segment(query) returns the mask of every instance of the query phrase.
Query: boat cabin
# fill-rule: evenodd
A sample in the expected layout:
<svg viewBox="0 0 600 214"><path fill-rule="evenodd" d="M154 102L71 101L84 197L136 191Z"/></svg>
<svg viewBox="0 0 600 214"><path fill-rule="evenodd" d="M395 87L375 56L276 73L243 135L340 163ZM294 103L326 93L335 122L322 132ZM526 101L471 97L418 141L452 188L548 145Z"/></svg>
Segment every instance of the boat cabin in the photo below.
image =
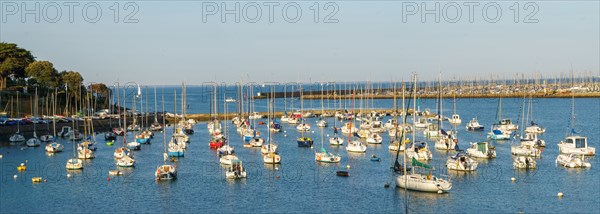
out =
<svg viewBox="0 0 600 214"><path fill-rule="evenodd" d="M566 141L565 139L566 144L573 145L575 149L576 148L587 148L587 138L579 136L569 136L571 137L567 137Z"/></svg>

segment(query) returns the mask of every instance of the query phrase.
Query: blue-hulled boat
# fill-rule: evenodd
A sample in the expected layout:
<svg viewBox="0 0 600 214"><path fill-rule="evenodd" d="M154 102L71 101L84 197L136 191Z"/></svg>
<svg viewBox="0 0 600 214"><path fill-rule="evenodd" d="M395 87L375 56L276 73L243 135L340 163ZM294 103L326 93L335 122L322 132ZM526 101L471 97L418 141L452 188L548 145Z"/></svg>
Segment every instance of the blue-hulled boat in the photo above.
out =
<svg viewBox="0 0 600 214"><path fill-rule="evenodd" d="M149 144L150 142L150 138L146 137L139 137L139 139L136 135L136 142L140 143L141 144Z"/></svg>
<svg viewBox="0 0 600 214"><path fill-rule="evenodd" d="M298 147L312 147L313 144L313 140L307 137L302 137L297 139Z"/></svg>

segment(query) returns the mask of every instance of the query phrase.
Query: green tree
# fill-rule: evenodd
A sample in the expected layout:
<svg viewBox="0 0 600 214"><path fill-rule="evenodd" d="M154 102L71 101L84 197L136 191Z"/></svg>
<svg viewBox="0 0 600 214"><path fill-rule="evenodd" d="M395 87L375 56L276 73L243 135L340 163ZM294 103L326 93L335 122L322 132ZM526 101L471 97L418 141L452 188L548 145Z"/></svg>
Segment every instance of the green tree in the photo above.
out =
<svg viewBox="0 0 600 214"><path fill-rule="evenodd" d="M51 62L47 61L36 61L31 63L26 67L25 71L26 75L33 78L40 86L45 87L58 87L60 82L59 80L58 73Z"/></svg>
<svg viewBox="0 0 600 214"><path fill-rule="evenodd" d="M70 95L78 98L80 95L79 93L83 91L81 89L83 81L83 78L79 72L73 71L64 71L60 73L60 75L62 82L66 85L68 90L67 91Z"/></svg>
<svg viewBox="0 0 600 214"><path fill-rule="evenodd" d="M17 78L21 78L25 76L25 69L29 64L35 60L34 56L27 49L19 48L16 44L0 42L0 90L5 89L6 87L6 79L9 77Z"/></svg>

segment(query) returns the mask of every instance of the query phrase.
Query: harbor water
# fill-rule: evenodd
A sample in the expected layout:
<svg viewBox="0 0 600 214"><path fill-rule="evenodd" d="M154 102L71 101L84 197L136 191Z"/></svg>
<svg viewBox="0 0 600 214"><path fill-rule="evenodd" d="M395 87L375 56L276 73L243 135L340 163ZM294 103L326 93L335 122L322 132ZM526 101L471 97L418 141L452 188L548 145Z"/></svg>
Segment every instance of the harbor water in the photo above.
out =
<svg viewBox="0 0 600 214"><path fill-rule="evenodd" d="M418 128L415 138L428 141L434 157L428 163L436 168L434 173L449 175L454 186L448 193L442 194L407 191L395 187L396 174L390 169L397 153L388 151L389 139L387 133L383 133L383 144L369 145L365 154L349 154L344 147L330 146L326 138L332 135L333 118L328 118L329 128L324 129L325 140L323 147L329 151L342 156L342 161L336 164L316 163L313 154L321 148L321 130L315 124L316 118L308 119L313 131L305 134L314 139L314 148L299 148L294 140L301 135L293 126L283 124L285 132L274 133L271 140L279 146L282 163L276 166L263 164L259 148L244 148L242 138L236 133L233 125L228 121L230 143L248 171L248 178L240 180L225 179L225 167L220 165L216 151L208 149L209 136L206 123L197 123L184 157L177 159L178 179L173 181L155 181L154 172L163 162L163 133L157 133L151 144L142 146L141 150L133 152L136 161L135 168L119 168L125 173L121 176L109 176L108 171L116 168L112 152L125 141L120 136L112 147L104 143L103 133L96 136L97 145L96 158L84 161L84 169L79 171L66 171L65 162L73 156L74 145L66 139L58 139L66 147L62 153L48 155L42 147L28 148L23 144L1 143L0 176L0 213L8 213L142 212L261 213L352 213L356 212L387 213L404 212L407 205L409 212L426 213L516 213L592 213L600 211L600 162L598 157L588 157L592 167L585 169L570 169L554 164L559 153L557 143L565 137L571 118L571 99L533 99L533 120L546 128L546 133L539 135L547 144L534 170L514 170L510 151L511 141L490 141L497 149L497 159L481 160L476 172L470 173L447 171L444 165L448 157L456 152L435 150L433 141L426 139ZM457 127L460 148L466 149L470 142L487 141L486 136L496 117L498 99L457 99L456 104L457 113L462 117L462 124ZM576 131L587 137L590 146L600 150L600 98L575 99ZM211 95L188 89L187 100L187 113L209 113ZM521 125L522 99L503 99L502 115ZM487 129L483 132L469 132L465 130L466 123L475 116ZM373 100L374 108L392 108L392 100ZM443 114L449 117L453 111L452 99L444 99ZM435 113L435 99L424 100L420 101L421 109L429 108ZM305 100L305 109L320 109L320 100ZM266 111L266 100L256 100L255 111ZM339 101L326 101L325 108L339 108ZM173 112L173 100L172 95L167 97L167 111ZM266 125L257 125L262 136L266 139L268 130ZM336 177L337 170L348 170L350 177ZM19 173L16 166L27 161L27 170ZM277 111L283 111L284 99L277 99ZM380 162L369 161L372 153L382 158ZM46 181L39 183L31 183L32 177L41 177ZM237 111L234 103L227 106L230 112ZM150 88L150 111L154 104L152 92ZM447 130L454 128L445 121L442 127ZM168 127L165 132L169 138L174 129ZM299 100L295 100L294 109L300 108ZM164 93L173 94L173 88L167 88ZM346 102L346 108L352 109L352 102ZM125 142L134 141L131 133ZM565 193L563 197L556 197L559 192ZM159 101L163 88L158 91ZM357 100L356 111L360 108Z"/></svg>

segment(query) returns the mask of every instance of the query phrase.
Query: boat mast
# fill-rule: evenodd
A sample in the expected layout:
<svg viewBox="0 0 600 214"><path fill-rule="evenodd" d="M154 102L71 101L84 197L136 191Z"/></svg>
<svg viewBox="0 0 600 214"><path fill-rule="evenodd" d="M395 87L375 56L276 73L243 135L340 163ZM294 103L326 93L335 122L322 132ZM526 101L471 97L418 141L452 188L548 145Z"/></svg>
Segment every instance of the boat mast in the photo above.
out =
<svg viewBox="0 0 600 214"><path fill-rule="evenodd" d="M166 164L167 156L168 158L167 151L166 136L166 132L163 131L163 150L164 148L163 155L163 164ZM163 114L162 119L163 125L166 124L164 112L165 112L164 92L164 87L162 90L162 110ZM155 88L155 98L156 96L156 86ZM156 105L156 98L155 100L155 107ZM165 129L163 126L163 130ZM156 118L156 115L155 116Z"/></svg>
<svg viewBox="0 0 600 214"><path fill-rule="evenodd" d="M53 116L52 114L53 122L53 142L56 142L56 137L57 139L56 132L56 104L57 88L55 88L55 92L53 96L52 97L53 105L52 103L53 109Z"/></svg>

